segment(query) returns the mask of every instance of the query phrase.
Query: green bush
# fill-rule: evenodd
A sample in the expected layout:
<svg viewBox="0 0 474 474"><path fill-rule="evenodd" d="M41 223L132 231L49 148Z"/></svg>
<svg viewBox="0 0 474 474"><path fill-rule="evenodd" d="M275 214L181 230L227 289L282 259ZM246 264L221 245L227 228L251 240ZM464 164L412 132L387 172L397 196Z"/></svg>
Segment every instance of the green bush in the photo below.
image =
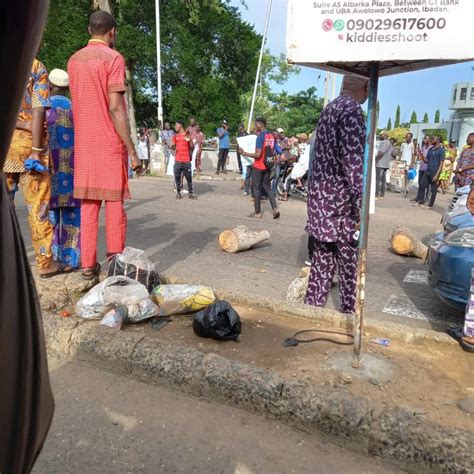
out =
<svg viewBox="0 0 474 474"><path fill-rule="evenodd" d="M390 139L395 138L397 145L401 145L405 140L406 134L410 132L410 130L406 128L394 128L394 129L387 131L387 133Z"/></svg>

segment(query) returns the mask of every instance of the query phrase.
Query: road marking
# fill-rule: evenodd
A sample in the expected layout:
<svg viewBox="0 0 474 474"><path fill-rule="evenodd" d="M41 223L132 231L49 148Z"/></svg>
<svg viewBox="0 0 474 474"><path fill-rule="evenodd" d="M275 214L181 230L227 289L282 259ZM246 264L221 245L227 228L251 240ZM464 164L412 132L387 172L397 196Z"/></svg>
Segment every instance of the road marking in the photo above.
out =
<svg viewBox="0 0 474 474"><path fill-rule="evenodd" d="M408 296L405 294L397 294L393 293L390 297L383 309L384 313L406 318L426 321L448 326L459 321L459 314L447 307L434 297L430 297L430 294L426 295L429 297L421 297L412 295Z"/></svg>
<svg viewBox="0 0 474 474"><path fill-rule="evenodd" d="M403 280L404 282L411 283L422 284L427 285L428 283L428 271L423 270L419 270L411 269L410 270Z"/></svg>

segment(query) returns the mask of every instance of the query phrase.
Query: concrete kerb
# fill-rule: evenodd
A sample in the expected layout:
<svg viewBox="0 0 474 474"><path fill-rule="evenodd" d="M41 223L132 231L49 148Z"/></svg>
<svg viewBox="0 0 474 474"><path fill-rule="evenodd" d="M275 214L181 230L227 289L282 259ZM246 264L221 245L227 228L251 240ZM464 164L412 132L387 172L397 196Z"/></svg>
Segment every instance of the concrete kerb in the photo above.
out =
<svg viewBox="0 0 474 474"><path fill-rule="evenodd" d="M261 311L280 315L286 317L300 319L319 324L325 325L329 328L342 329L352 335L353 330L352 317L330 309L313 307L299 303L289 303L285 301L277 301L258 296L238 293L216 288L215 293L218 298L226 300L235 305L246 306ZM364 333L366 337L381 337L422 346L436 344L437 348L441 344L457 345L456 341L445 333L432 330L412 327L401 324L365 318ZM174 276L168 275L161 275L163 282L170 284L181 284L190 283Z"/></svg>
<svg viewBox="0 0 474 474"><path fill-rule="evenodd" d="M277 419L310 433L317 433L325 436L335 443L361 453L379 456L413 472L468 472L474 464L472 449L474 437L472 432L456 429L448 429L401 408L386 409L379 411L372 406L369 400L352 395L346 388L313 387L306 381L287 380L267 370L227 359L213 353L207 354L193 348L179 346L147 337L132 331L112 331L93 322L63 318L47 314L43 317L48 350L58 355L85 360L92 360L113 370L128 374L147 383L177 388L182 392L225 403Z"/></svg>

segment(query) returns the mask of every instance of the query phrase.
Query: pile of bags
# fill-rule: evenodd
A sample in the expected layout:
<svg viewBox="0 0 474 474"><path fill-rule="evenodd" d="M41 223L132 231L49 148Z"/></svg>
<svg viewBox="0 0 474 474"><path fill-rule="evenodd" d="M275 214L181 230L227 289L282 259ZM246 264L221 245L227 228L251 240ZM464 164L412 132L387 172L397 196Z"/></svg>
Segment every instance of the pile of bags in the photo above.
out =
<svg viewBox="0 0 474 474"><path fill-rule="evenodd" d="M76 314L82 318L92 320L101 320L100 324L119 330L126 323L137 323L156 316L167 316L185 314L196 312L193 323L194 332L201 337L209 337L220 340L236 340L240 337L241 325L239 316L227 301L217 301L214 292L208 287L196 285L162 285L153 263L147 258L142 250L127 247L122 254L116 255L110 263L107 278L93 288L76 303Z"/></svg>

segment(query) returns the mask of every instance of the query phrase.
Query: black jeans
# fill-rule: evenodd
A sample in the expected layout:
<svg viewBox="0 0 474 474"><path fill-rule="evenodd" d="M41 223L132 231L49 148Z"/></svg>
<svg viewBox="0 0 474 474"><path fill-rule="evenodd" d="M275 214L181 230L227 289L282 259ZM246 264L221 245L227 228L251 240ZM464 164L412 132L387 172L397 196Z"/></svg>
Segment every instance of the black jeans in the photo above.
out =
<svg viewBox="0 0 474 474"><path fill-rule="evenodd" d="M192 174L191 169L191 162L182 162L176 161L174 164L174 175L176 187L176 192L179 193L181 192L181 182L183 173L188 185L188 190L190 194L193 194Z"/></svg>
<svg viewBox="0 0 474 474"><path fill-rule="evenodd" d="M423 177L427 171L425 170L419 170L419 175L418 184L419 188L420 188ZM424 198L423 202L427 202L429 200L430 196L430 189L429 185L426 189Z"/></svg>
<svg viewBox="0 0 474 474"><path fill-rule="evenodd" d="M226 163L229 151L229 149L225 148L221 148L219 149L218 158L217 170L218 174L221 171L225 172L226 170Z"/></svg>
<svg viewBox="0 0 474 474"><path fill-rule="evenodd" d="M261 203L260 201L262 193L262 187L265 192L269 198L272 209L277 209L277 206L275 196L271 189L270 179L271 171L267 169L268 170L261 170L254 168L252 170L253 192L255 213L259 214L261 211Z"/></svg>
<svg viewBox="0 0 474 474"><path fill-rule="evenodd" d="M386 176L387 168L376 167L376 194L377 198L379 196L384 197L385 193L386 185Z"/></svg>
<svg viewBox="0 0 474 474"><path fill-rule="evenodd" d="M428 206L431 207L434 205L438 189L438 183L436 179L434 183L433 180L435 173L428 171L426 171L423 176L418 190L417 199L418 203L422 204L426 204L426 198L428 190L431 189L431 195Z"/></svg>
<svg viewBox="0 0 474 474"><path fill-rule="evenodd" d="M246 174L244 184L244 191L245 193L249 193L250 192L252 173L252 169L253 169L252 165L248 165L250 166L247 166Z"/></svg>

